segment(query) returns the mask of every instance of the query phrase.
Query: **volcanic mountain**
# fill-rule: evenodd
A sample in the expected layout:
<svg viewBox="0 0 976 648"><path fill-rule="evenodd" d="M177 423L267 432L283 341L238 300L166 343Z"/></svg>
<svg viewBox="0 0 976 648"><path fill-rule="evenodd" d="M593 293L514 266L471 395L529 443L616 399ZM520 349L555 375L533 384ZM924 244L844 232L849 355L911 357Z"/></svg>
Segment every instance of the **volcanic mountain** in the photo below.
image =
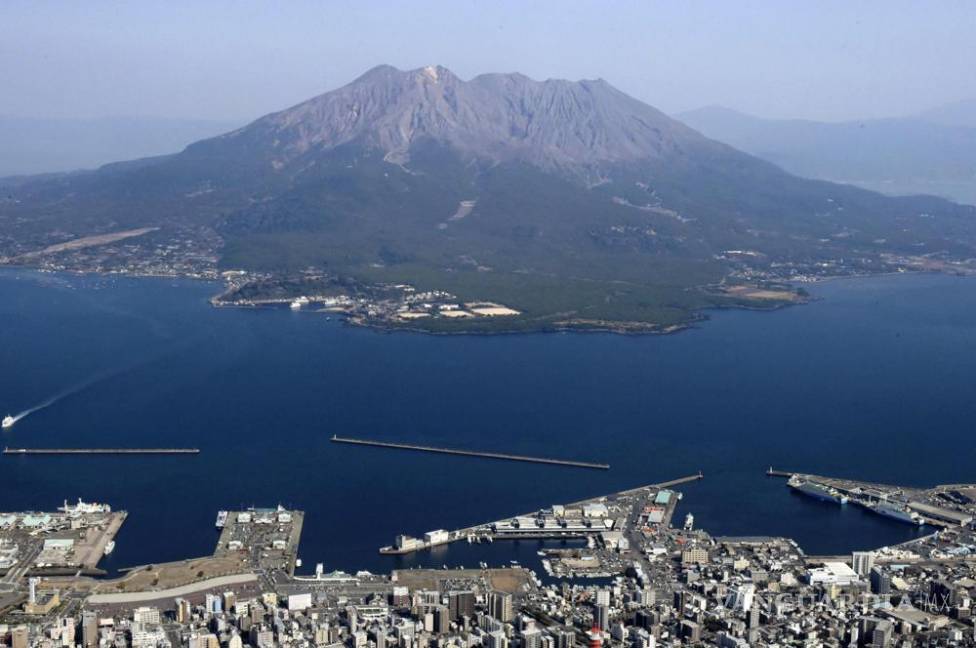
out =
<svg viewBox="0 0 976 648"><path fill-rule="evenodd" d="M192 144L179 154L108 165L94 171L0 182L6 199L0 205L0 253L12 258L65 240L140 228L159 228L148 237L129 240L131 245L162 247L191 236L207 240L222 267L262 271L281 277L309 267L366 284L410 282L420 288L451 290L462 299L498 300L517 308L532 322L633 323L662 327L687 320L697 308L739 300L727 284L785 279L802 275L881 271L908 264L949 264L976 256L976 209L929 197L891 198L853 187L797 178L766 162L712 140L602 81L532 80L520 74L486 74L464 82L442 66L405 71L381 65L347 85L223 135Z"/></svg>

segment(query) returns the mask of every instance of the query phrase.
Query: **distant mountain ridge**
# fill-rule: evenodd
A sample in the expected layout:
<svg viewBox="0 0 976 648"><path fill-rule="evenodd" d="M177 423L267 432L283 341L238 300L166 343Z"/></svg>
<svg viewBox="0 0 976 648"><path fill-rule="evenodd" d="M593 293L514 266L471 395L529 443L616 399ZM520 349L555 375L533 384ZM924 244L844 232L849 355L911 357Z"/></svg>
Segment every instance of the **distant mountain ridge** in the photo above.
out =
<svg viewBox="0 0 976 648"><path fill-rule="evenodd" d="M776 120L757 118L718 105L678 114L677 118L704 134L774 163L799 176L853 184L892 195L930 194L976 205L976 128L953 122L950 115L957 116L966 104L960 104L949 109L929 111L914 117L867 120L834 123L805 120Z"/></svg>
<svg viewBox="0 0 976 648"><path fill-rule="evenodd" d="M933 108L919 113L916 117L923 120L944 125L976 128L976 98L973 98L954 102Z"/></svg>
<svg viewBox="0 0 976 648"><path fill-rule="evenodd" d="M907 263L945 264L976 257L976 209L925 196L895 199L850 186L804 179L713 139L600 81L535 81L519 74L487 74L465 81L439 66L404 71L381 65L342 87L219 136L196 142L177 154L107 165L97 171L23 180L0 187L0 257L14 258L77 237L152 228L153 233L72 261L101 269L141 255L165 266L176 250L200 246L184 257L187 264L217 262L220 269L242 269L283 277L310 269L360 284L412 284L422 289L448 290L464 300L495 300L519 310L525 328L555 326L664 328L685 323L701 308L744 302L728 285L766 283L797 277L895 270Z"/></svg>
<svg viewBox="0 0 976 648"><path fill-rule="evenodd" d="M0 116L0 177L91 169L114 161L175 153L195 141L227 131L237 125L230 121L121 116L86 119L51 119L5 116Z"/></svg>

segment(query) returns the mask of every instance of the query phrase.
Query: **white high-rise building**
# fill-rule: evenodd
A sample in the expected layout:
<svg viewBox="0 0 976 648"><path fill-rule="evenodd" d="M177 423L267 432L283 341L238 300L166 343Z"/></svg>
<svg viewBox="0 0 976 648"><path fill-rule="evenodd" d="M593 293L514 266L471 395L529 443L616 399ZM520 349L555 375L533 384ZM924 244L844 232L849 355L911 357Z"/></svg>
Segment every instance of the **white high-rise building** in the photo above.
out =
<svg viewBox="0 0 976 648"><path fill-rule="evenodd" d="M874 552L863 552L857 551L852 553L852 565L855 572L862 577L866 577L869 575L874 564Z"/></svg>
<svg viewBox="0 0 976 648"><path fill-rule="evenodd" d="M755 585L751 583L745 583L731 590L729 597L730 607L736 611L749 612L752 607L755 594Z"/></svg>

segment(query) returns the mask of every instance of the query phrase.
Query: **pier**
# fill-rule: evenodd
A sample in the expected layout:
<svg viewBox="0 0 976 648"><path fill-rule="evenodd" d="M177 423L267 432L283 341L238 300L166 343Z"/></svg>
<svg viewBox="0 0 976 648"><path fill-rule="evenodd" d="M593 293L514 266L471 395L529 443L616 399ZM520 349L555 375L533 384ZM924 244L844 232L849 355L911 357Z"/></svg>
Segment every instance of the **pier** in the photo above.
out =
<svg viewBox="0 0 976 648"><path fill-rule="evenodd" d="M196 448L17 448L5 447L3 451L4 455L103 455L107 454L114 455L143 455L147 454L156 455L176 455L199 454L200 450Z"/></svg>
<svg viewBox="0 0 976 648"><path fill-rule="evenodd" d="M502 460L515 461L571 467L592 469L609 470L609 464L519 455L437 447L429 446L340 437L334 435L331 439L332 442L385 448L475 457Z"/></svg>
<svg viewBox="0 0 976 648"><path fill-rule="evenodd" d="M767 477L781 477L788 478L792 477L796 473L785 471L780 470L776 470L770 466L766 472Z"/></svg>
<svg viewBox="0 0 976 648"><path fill-rule="evenodd" d="M624 500L630 500L629 512L636 515L647 506L656 506L666 512L655 524L670 525L670 521L681 495L668 489L672 486L698 481L704 478L702 472L658 483L642 486L546 509L534 511L460 529L449 531L441 529L427 533L422 539L400 534L393 545L380 548L379 553L385 555L404 555L460 541L492 543L496 540L540 539L549 540L585 539L598 537L611 528L604 523L611 518L605 510L608 504L613 505ZM585 507L597 505L596 513L589 515L584 512ZM660 502L655 498L662 492L669 493ZM630 516L623 516L625 526ZM569 517L566 513L567 509L574 512ZM564 513L555 513L557 508ZM620 531L626 530L616 527Z"/></svg>

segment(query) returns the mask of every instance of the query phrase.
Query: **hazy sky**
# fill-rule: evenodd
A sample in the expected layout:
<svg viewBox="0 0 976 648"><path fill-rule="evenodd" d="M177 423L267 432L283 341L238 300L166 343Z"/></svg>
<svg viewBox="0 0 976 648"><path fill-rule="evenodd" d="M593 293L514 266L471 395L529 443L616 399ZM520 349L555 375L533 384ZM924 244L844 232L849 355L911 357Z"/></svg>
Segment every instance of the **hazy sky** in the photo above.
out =
<svg viewBox="0 0 976 648"><path fill-rule="evenodd" d="M47 117L91 117L125 114L246 121L344 84L379 62L407 69L438 63L466 79L483 72L520 71L534 78L605 78L617 87L669 113L716 103L764 116L834 120L907 114L943 103L976 96L976 1L770 1L656 2L429 1L347 2L53 2L4 0L0 5L0 114Z"/></svg>

